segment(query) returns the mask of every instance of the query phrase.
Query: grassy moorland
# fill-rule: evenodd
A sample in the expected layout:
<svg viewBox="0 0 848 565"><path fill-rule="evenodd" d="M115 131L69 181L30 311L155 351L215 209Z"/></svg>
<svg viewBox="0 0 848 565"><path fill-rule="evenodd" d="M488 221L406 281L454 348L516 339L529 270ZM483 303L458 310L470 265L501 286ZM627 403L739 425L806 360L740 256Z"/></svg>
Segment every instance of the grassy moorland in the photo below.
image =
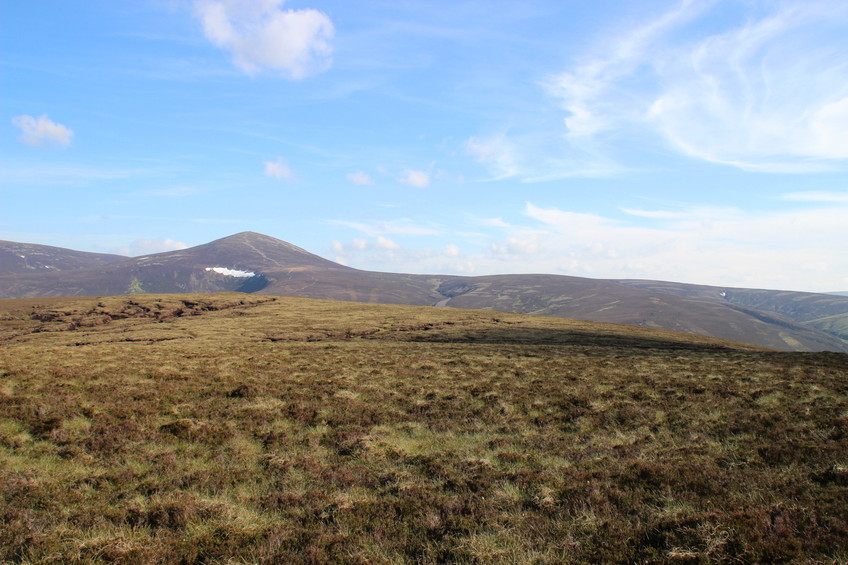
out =
<svg viewBox="0 0 848 565"><path fill-rule="evenodd" d="M784 353L663 331L478 311L355 304L264 296L228 294L139 296L92 299L34 299L0 302L0 563L334 563L347 564L484 563L848 563L848 355Z"/></svg>

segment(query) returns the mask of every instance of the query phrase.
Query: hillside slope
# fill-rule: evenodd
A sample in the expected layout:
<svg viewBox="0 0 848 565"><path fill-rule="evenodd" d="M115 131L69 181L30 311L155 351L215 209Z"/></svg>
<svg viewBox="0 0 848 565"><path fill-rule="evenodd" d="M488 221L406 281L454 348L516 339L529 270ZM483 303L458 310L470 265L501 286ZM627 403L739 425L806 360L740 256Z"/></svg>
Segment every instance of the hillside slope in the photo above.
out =
<svg viewBox="0 0 848 565"><path fill-rule="evenodd" d="M714 300L693 294L674 293L654 288L641 288L619 282L550 275L501 275L495 276L453 279L443 284L439 289L450 296L445 305L464 308L491 308L503 311L539 314L668 329L703 335L709 335L781 349L848 351L845 343L837 337L794 320L782 314L741 307L726 301Z"/></svg>
<svg viewBox="0 0 848 565"><path fill-rule="evenodd" d="M50 272L64 271L97 267L125 260L128 258L119 255L82 252L51 246L4 241L0 241L0 275L29 274L42 274Z"/></svg>
<svg viewBox="0 0 848 565"><path fill-rule="evenodd" d="M714 302L730 304L742 311L749 312L753 310L776 314L780 317L831 333L844 340L848 340L848 296L829 294L789 291L720 287L655 281L621 280L622 284L646 290L686 297L693 297Z"/></svg>

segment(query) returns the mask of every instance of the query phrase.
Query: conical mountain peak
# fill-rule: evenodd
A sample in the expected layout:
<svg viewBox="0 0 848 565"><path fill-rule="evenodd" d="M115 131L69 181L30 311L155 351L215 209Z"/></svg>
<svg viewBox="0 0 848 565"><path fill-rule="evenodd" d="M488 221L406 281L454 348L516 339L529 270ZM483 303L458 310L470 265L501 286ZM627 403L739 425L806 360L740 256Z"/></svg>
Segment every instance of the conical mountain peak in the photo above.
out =
<svg viewBox="0 0 848 565"><path fill-rule="evenodd" d="M313 254L297 246L282 240L260 233L249 231L245 231L213 241L181 252L189 253L205 260L228 261L232 263L259 270L319 267L328 268L346 268L338 264Z"/></svg>

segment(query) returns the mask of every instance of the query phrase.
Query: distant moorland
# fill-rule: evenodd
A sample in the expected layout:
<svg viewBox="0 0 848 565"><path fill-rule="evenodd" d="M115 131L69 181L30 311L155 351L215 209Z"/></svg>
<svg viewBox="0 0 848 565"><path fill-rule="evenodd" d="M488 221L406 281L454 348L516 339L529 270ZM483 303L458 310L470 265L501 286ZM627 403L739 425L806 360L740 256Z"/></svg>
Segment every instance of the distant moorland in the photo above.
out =
<svg viewBox="0 0 848 565"><path fill-rule="evenodd" d="M711 336L791 351L848 351L848 297L829 294L706 286L658 281L588 279L573 276L528 274L479 276L417 275L364 271L340 265L286 242L257 233L245 232L188 249L133 258L82 252L34 244L0 242L0 298L60 296L98 296L145 293L201 293L231 291L276 295L287 295L347 301L483 309L617 323Z"/></svg>
<svg viewBox="0 0 848 565"><path fill-rule="evenodd" d="M848 557L848 354L774 351L724 340L655 329L488 311L350 303L255 294L221 293L2 300L0 313L0 562L27 563L559 564L564 563L847 563Z"/></svg>

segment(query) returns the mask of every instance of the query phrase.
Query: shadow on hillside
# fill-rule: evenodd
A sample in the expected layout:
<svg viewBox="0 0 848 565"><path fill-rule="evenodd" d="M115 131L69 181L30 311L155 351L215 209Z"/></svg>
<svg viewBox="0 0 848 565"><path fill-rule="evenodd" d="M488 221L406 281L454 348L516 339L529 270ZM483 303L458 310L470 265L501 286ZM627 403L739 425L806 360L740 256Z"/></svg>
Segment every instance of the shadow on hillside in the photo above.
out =
<svg viewBox="0 0 848 565"><path fill-rule="evenodd" d="M649 336L601 334L587 331L575 330L570 331L541 328L493 328L480 330L436 331L431 333L419 332L405 336L404 341L448 343L472 343L501 345L573 346L638 350L733 351L738 349L733 347L717 344L685 342L685 338L679 341L659 338ZM699 337L692 335L693 341ZM634 333L640 331L635 327Z"/></svg>

